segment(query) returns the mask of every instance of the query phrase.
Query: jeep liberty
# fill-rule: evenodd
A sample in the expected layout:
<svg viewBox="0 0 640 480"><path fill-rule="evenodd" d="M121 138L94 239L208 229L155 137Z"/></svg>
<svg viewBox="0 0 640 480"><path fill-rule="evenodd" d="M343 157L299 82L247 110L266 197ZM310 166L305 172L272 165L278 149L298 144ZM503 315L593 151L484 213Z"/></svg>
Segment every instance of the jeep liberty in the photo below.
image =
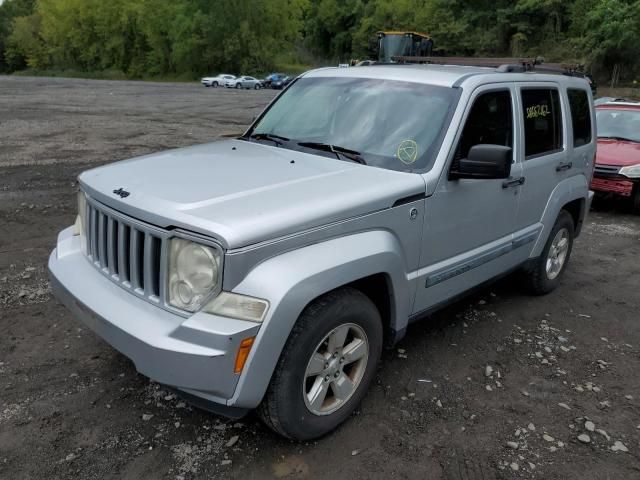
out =
<svg viewBox="0 0 640 480"><path fill-rule="evenodd" d="M77 223L61 232L48 264L55 296L102 338L133 361L138 372L176 389L197 405L236 419L255 408L270 428L284 436L300 440L316 438L334 429L351 415L374 378L383 347L399 342L410 324L471 289L507 273L520 270L534 295L548 293L558 286L590 205L596 138L592 93L587 80L571 76L462 66L382 65L368 67L319 69L302 74L271 103L240 138L157 153L88 170L79 176Z"/></svg>

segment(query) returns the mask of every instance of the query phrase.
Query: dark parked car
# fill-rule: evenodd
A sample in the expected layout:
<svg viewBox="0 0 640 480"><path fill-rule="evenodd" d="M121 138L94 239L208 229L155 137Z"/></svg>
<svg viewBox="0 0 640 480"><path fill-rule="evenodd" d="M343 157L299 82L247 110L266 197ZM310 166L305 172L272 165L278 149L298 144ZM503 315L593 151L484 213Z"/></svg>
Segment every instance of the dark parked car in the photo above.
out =
<svg viewBox="0 0 640 480"><path fill-rule="evenodd" d="M293 78L288 76L284 76L276 80L271 83L271 88L276 89L282 89L286 87L293 79Z"/></svg>
<svg viewBox="0 0 640 480"><path fill-rule="evenodd" d="M279 73L276 72L269 74L262 82L265 88L267 88L271 87L272 83L275 81L277 81L286 76L284 73Z"/></svg>

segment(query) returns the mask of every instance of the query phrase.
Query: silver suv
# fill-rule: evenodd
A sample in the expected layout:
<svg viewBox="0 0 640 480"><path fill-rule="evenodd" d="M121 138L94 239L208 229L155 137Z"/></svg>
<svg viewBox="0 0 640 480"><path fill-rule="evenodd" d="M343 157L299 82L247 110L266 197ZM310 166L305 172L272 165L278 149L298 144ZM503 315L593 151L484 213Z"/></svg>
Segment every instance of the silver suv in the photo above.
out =
<svg viewBox="0 0 640 480"><path fill-rule="evenodd" d="M256 408L269 427L288 438L309 439L324 435L349 417L373 380L382 349L401 340L409 324L478 285L518 269L534 294L545 294L558 286L590 205L595 143L593 99L586 80L566 75L504 72L490 68L398 65L314 70L301 76L276 98L241 138L163 152L89 170L79 175L78 216L75 225L62 231L48 263L56 296L96 333L133 361L139 373L175 388L195 404L234 418Z"/></svg>

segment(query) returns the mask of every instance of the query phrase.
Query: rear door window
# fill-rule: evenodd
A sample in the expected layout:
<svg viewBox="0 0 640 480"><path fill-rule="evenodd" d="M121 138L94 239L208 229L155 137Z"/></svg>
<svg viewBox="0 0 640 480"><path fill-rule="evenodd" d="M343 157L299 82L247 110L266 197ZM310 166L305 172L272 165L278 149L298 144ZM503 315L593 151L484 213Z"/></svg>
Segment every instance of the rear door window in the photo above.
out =
<svg viewBox="0 0 640 480"><path fill-rule="evenodd" d="M575 148L590 143L592 138L591 115L587 91L580 89L568 89L567 92L570 107L573 129L573 144Z"/></svg>
<svg viewBox="0 0 640 480"><path fill-rule="evenodd" d="M523 116L525 139L525 158L532 158L560 151L563 149L562 114L558 89L553 88L531 88L522 90Z"/></svg>

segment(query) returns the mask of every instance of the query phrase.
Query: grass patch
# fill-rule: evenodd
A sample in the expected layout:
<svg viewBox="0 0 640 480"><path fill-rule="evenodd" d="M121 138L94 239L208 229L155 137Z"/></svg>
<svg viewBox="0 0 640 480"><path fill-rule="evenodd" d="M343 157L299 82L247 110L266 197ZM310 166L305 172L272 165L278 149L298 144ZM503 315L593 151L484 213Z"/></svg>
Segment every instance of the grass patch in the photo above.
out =
<svg viewBox="0 0 640 480"><path fill-rule="evenodd" d="M619 97L634 100L640 100L640 87L631 87L609 88L604 86L599 88L598 86L597 97Z"/></svg>
<svg viewBox="0 0 640 480"><path fill-rule="evenodd" d="M94 71L62 70L50 69L27 69L16 71L11 75L20 76L53 77L110 80L135 80L146 81L169 82L192 82L198 80L200 76L191 72L178 74L171 74L151 76L133 77L121 71L116 70Z"/></svg>
<svg viewBox="0 0 640 480"><path fill-rule="evenodd" d="M277 62L274 71L286 73L287 74L296 76L309 70L315 68L315 66L307 64L296 63L284 62Z"/></svg>

